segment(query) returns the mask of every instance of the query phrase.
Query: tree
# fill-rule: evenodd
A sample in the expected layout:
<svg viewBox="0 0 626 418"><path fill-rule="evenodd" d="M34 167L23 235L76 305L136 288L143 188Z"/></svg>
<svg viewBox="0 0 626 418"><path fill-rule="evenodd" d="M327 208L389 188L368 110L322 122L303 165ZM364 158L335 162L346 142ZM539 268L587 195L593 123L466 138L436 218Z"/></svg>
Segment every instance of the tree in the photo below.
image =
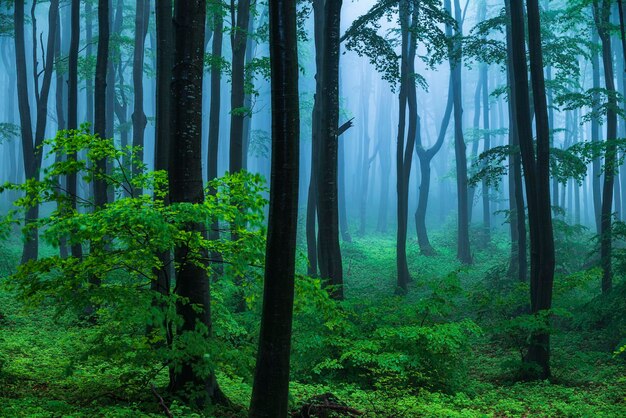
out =
<svg viewBox="0 0 626 418"><path fill-rule="evenodd" d="M243 142L244 118L249 116L249 109L244 109L245 89L245 63L246 51L250 14L251 0L238 0L235 8L235 0L231 0L231 21L233 26L231 33L232 59L231 100L230 152L229 170L231 174L243 170Z"/></svg>
<svg viewBox="0 0 626 418"><path fill-rule="evenodd" d="M71 4L70 27L70 43L68 77L68 130L74 130L78 129L78 61L80 37L80 0L72 0ZM72 210L77 210L77 177L76 173L70 173L67 177L67 189ZM71 245L71 253L73 257L82 258L82 246L78 244ZM70 159L76 159L76 153L66 156Z"/></svg>
<svg viewBox="0 0 626 418"><path fill-rule="evenodd" d="M460 40L455 40L451 49L450 64L450 69L452 73L452 92L454 104L454 122L456 167L457 187L458 209L458 221L457 258L462 262L466 264L472 264L472 257L470 249L469 234L469 210L467 170L467 164L466 147L463 136L462 115L463 111L462 106L462 83L461 74L462 70L461 61L462 50ZM456 25L455 36L462 37L462 20L461 16L462 12L459 0L454 0L455 12L454 17L456 21ZM451 15L451 7L450 0L444 0L444 7ZM450 35L453 32L450 24L446 26L446 33Z"/></svg>
<svg viewBox="0 0 626 418"><path fill-rule="evenodd" d="M318 171L320 126L320 107L322 92L322 70L324 22L324 0L313 0L313 11L314 40L315 48L315 65L316 69L315 82L315 93L312 113L311 148L311 161L310 180L307 197L306 228L307 255L308 261L307 274L312 277L317 275L318 268L317 239L316 232Z"/></svg>
<svg viewBox="0 0 626 418"><path fill-rule="evenodd" d="M202 97L206 3L200 0L175 1L174 14L174 55L171 88L171 118L170 122L171 138L169 173L170 199L172 203L183 202L193 204L198 204L204 202L201 149ZM183 320L179 333L198 331L208 339L211 335L210 283L206 270L194 262L185 262L188 249L184 244L175 249L175 259L179 267L176 275L178 300L177 311ZM217 401L224 399L216 383L214 371L202 371L199 367L204 360L201 355L197 354L185 360L179 371L173 375L172 389L201 408L208 400ZM189 234L204 234L204 225L191 221L188 226ZM187 393L188 388L197 393Z"/></svg>
<svg viewBox="0 0 626 418"><path fill-rule="evenodd" d="M444 142L453 107L452 82L452 76L451 74L449 84L447 104L436 141L431 148L424 148L422 142L421 135L418 131L417 139L416 150L420 165L420 179L418 199L418 205L415 214L415 219L418 244L423 255L430 256L436 254L429 240L426 225L426 214L430 189L431 175L431 161L441 148Z"/></svg>
<svg viewBox="0 0 626 418"><path fill-rule="evenodd" d="M418 5L412 3L407 0L401 0L399 6L399 14L401 33L401 51L399 106L399 113L396 156L397 206L397 229L396 252L397 280L397 292L406 293L410 277L406 253L407 226L408 220L408 189L412 160L413 149L415 145L415 140L418 130L418 123L415 81L411 79L415 73L416 37L416 32ZM407 107L409 116L408 125L408 132L405 131L407 127L406 119Z"/></svg>
<svg viewBox="0 0 626 418"><path fill-rule="evenodd" d="M42 148L48 116L48 102L53 70L56 36L54 36L58 24L59 0L51 0L48 16L48 34L44 59L42 87L39 86L40 77L37 48L37 23L35 11L36 1L32 4L31 13L31 22L33 26L33 78L35 95L36 117L34 133L32 124L27 75L25 36L25 13L23 0L16 0L14 7L14 22L15 62L17 74L17 86L22 146L25 173L27 181L34 181L38 180L42 162ZM22 264L38 258L38 233L36 222L39 216L39 206L35 204L27 209L25 216L28 234L23 247ZM41 47L43 52L43 37Z"/></svg>
<svg viewBox="0 0 626 418"><path fill-rule="evenodd" d="M605 154L604 173L600 222L600 253L602 272L602 291L605 293L610 291L612 287L612 217L615 174L617 167L617 148L615 143L617 136L617 99L614 81L613 60L610 32L610 16L611 2L607 0L593 0L593 11L594 19L602 45L602 54L605 84L608 100L607 113L606 150Z"/></svg>
<svg viewBox="0 0 626 418"><path fill-rule="evenodd" d="M270 0L270 49L272 92L272 168L263 300L260 336L250 412L250 417L284 418L288 417L288 397L291 331L293 310L299 178L299 121L298 64L296 29L296 2L292 0Z"/></svg>
<svg viewBox="0 0 626 418"><path fill-rule="evenodd" d="M512 150L509 157L510 168L509 177L509 198L511 245L511 256L509 264L509 274L522 282L527 279L527 245L526 216L523 191L519 137L516 106L517 106L516 91L514 84L516 80L513 71L513 44L511 23L509 18L506 28L507 60L506 70L509 89L508 107L509 115L509 145ZM511 16L509 0L505 4L507 16Z"/></svg>
<svg viewBox="0 0 626 418"><path fill-rule="evenodd" d="M110 30L109 29L109 4L108 0L98 0L98 26L99 28L96 64L94 100L94 133L103 139L107 138L107 78ZM96 208L104 206L107 202L107 186L105 181L96 178L94 181L94 204ZM107 169L105 159L101 159L95 162L101 176L106 174Z"/></svg>
<svg viewBox="0 0 626 418"><path fill-rule="evenodd" d="M137 159L140 164L144 162L143 154L145 128L147 123L147 119L143 109L144 103L144 95L143 80L144 68L145 42L148 30L148 26L150 13L150 0L136 0L135 27L134 39L133 70L132 74L133 82L134 104L132 117L133 125L133 146L138 148L138 152ZM135 176L138 172L137 167L133 167L133 173ZM141 195L141 190L136 192Z"/></svg>
<svg viewBox="0 0 626 418"><path fill-rule="evenodd" d="M332 293L335 298L343 299L343 277L341 251L339 243L338 206L338 130L339 108L339 61L340 39L340 21L342 0L324 2L324 24L321 66L322 70L321 80L319 153L317 157L317 209L318 229L317 252L320 274L322 278L329 280L334 287Z"/></svg>
<svg viewBox="0 0 626 418"><path fill-rule="evenodd" d="M549 321L547 313L551 307L553 278L555 261L550 199L550 175L549 170L550 138L541 46L539 8L536 0L529 0L527 9L529 33L529 52L537 135L537 148L536 157L533 143L524 34L524 19L523 4L519 2L510 2L509 8L511 25L513 84L516 104L517 128L525 181L530 233L531 269L530 292L531 313L541 320ZM524 358L525 362L538 366L538 372L528 376L543 379L550 377L550 336L546 326L531 332L529 348Z"/></svg>

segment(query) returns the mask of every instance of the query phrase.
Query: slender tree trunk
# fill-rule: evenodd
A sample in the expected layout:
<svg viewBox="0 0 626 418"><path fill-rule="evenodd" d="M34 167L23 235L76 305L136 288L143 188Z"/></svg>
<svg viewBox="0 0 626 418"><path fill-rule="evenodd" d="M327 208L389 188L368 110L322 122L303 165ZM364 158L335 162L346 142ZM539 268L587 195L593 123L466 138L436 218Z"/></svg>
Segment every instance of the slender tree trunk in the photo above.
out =
<svg viewBox="0 0 626 418"><path fill-rule="evenodd" d="M450 64L453 80L454 115L456 171L457 181L458 211L458 228L457 257L463 264L472 264L472 258L469 237L469 208L468 191L466 146L463 136L462 116L463 112L462 105L462 87L461 74L462 70L461 59L451 59ZM461 9L459 0L455 0L455 19L457 23L457 34L462 35L462 26ZM454 47L459 56L461 52L461 45L457 42ZM450 0L445 0L446 8L450 13Z"/></svg>
<svg viewBox="0 0 626 418"><path fill-rule="evenodd" d="M235 14L233 13L231 17L234 26L231 34L232 60L231 116L230 139L230 154L229 169L232 174L243 169L243 127L244 118L249 116L249 109L244 109L245 87L245 63L247 40L247 33L250 17L250 10L251 0L238 0ZM231 10L235 10L234 0L231 0Z"/></svg>
<svg viewBox="0 0 626 418"><path fill-rule="evenodd" d="M602 192L600 187L601 181L601 161L599 157L593 160L592 165L592 178L593 176L592 187L595 219L596 221L596 232L601 235ZM598 54L593 47L591 52L592 72L592 85L594 92L600 90L600 67ZM591 133L593 142L598 142L601 140L600 125L597 118L593 118L591 122ZM599 101L600 99L598 93L593 93L593 102L596 109L600 105ZM599 39L597 31L592 31L592 43L597 44Z"/></svg>
<svg viewBox="0 0 626 418"><path fill-rule="evenodd" d="M210 73L211 96L210 100L209 121L208 147L207 162L207 180L210 181L218 177L218 158L220 126L221 86L221 78L222 70L221 66L212 66ZM214 62L221 62L223 46L223 35L224 21L221 8L223 3L219 0L215 0L213 6L216 10L214 11L213 22L212 54ZM214 240L219 240L220 236L219 231L219 225L216 220L211 226L209 232L209 239ZM215 270L217 274L221 273L222 269L220 262L221 258L221 254L215 251L211 256L216 262ZM210 188L208 193L215 194L216 190Z"/></svg>
<svg viewBox="0 0 626 418"><path fill-rule="evenodd" d="M434 145L429 149L424 149L422 143L421 136L418 132L417 139L416 150L420 163L420 170L421 174L419 187L418 204L415 216L416 229L419 247L422 254L428 256L435 255L435 251L432 247L428 237L426 225L426 214L429 195L431 176L431 164L432 158L438 153L442 146L448 129L453 107L452 82L452 76L450 76L447 104L446 107L437 139Z"/></svg>
<svg viewBox="0 0 626 418"><path fill-rule="evenodd" d="M322 74L324 30L324 0L313 0L313 6L315 57L316 70L315 81L316 89L312 114L311 163L310 180L307 197L306 230L307 251L308 263L307 274L312 277L316 276L318 268L317 254L318 250L317 245L317 233L316 228L317 206L318 162L319 158L320 136L320 121L322 90Z"/></svg>
<svg viewBox="0 0 626 418"><path fill-rule="evenodd" d="M488 72L489 68L488 64L483 64L481 67L482 78L483 118L484 142L483 152L487 152L491 148L490 123L489 94L489 87ZM489 192L489 187L487 181L483 178L482 185L483 220L484 237L483 235L485 246L491 241L491 216Z"/></svg>
<svg viewBox="0 0 626 418"><path fill-rule="evenodd" d="M94 18L92 1L87 1L85 4L85 39L86 45L85 52L87 57L91 58L93 54L93 22ZM90 77L86 77L85 80L86 116L86 122L93 124L94 120L94 80ZM80 20L77 25L80 30ZM80 33L76 36L80 39ZM80 17L80 11L78 13ZM73 4L74 0L72 0Z"/></svg>
<svg viewBox="0 0 626 418"><path fill-rule="evenodd" d="M602 50L605 84L608 95L606 146L604 171L604 180L602 198L600 230L601 255L601 264L603 272L602 283L602 290L604 294L612 289L612 223L613 197L617 155L616 139L617 135L617 115L615 110L617 106L617 100L614 82L613 61L609 31L610 5L610 0L594 0L594 17L602 45Z"/></svg>
<svg viewBox="0 0 626 418"><path fill-rule="evenodd" d="M324 21L322 67L322 86L321 97L319 151L317 173L317 199L318 233L318 260L321 277L328 280L333 287L332 296L337 299L343 299L343 274L341 252L339 243L338 206L338 130L339 108L339 84L340 19L342 0L337 0L324 4Z"/></svg>
<svg viewBox="0 0 626 418"><path fill-rule="evenodd" d="M64 109L65 103L64 99L65 93L63 72L59 68L58 64L55 67L56 78L55 87L55 103L57 122L57 130L59 131L67 129L67 125L65 117L65 111ZM55 42L57 47L55 50L55 62L59 63L62 59L61 32L61 25L59 24L56 28L54 35L56 38ZM59 244L59 249L60 257L64 259L68 257L69 253L67 245L67 238L61 237ZM57 153L55 157L55 162L59 163L63 161L64 155L61 153ZM59 202L57 205L57 210L63 210L63 203ZM64 179L58 178L60 184ZM66 185L61 186L67 191Z"/></svg>
<svg viewBox="0 0 626 418"><path fill-rule="evenodd" d="M136 0L135 30L134 39L133 70L132 74L133 82L134 104L132 117L133 127L133 147L136 147L137 153L136 157L139 163L143 163L144 159L144 139L147 120L144 110L144 90L143 81L145 46L145 42L148 30L148 25L150 13L149 4L149 0ZM137 165L133 165L133 176L137 176L139 172ZM138 195L142 194L142 190L140 189L135 191Z"/></svg>
<svg viewBox="0 0 626 418"><path fill-rule="evenodd" d="M71 4L70 27L70 44L68 74L68 129L73 130L78 129L78 61L80 37L80 0L72 0ZM72 210L77 210L77 173L72 173L67 176L67 188L70 199ZM74 258L82 258L82 246L78 243L71 246L71 253ZM68 159L76 159L76 153L67 156Z"/></svg>
<svg viewBox="0 0 626 418"><path fill-rule="evenodd" d="M509 270L512 277L517 277L520 282L526 281L528 268L527 261L527 244L526 219L521 168L520 134L518 128L517 110L518 102L528 104L528 98L517 99L516 93L518 89L514 85L517 81L514 72L513 43L511 24L507 28L507 78L510 88L509 95L509 145L513 149L509 159L511 167L509 175L509 190L511 235L512 239L511 252L511 259ZM507 15L511 16L510 0L505 0ZM527 90L528 83L526 78L525 86Z"/></svg>
<svg viewBox="0 0 626 418"><path fill-rule="evenodd" d="M55 34L58 23L59 0L52 0L49 7L48 24L49 31L45 51L45 63L43 67L43 78L40 90L39 85L40 76L37 61L37 33L35 15L36 1L34 1L31 10L31 18L33 26L33 56L34 60L33 75L36 104L36 118L34 136L28 92L25 38L25 13L23 0L16 0L14 7L14 22L15 62L17 74L17 86L24 168L26 180L38 180L42 161L42 149L48 116L48 101L53 71L56 38ZM38 258L38 230L36 226L36 222L39 216L39 207L36 203L26 210L25 219L25 225L28 229L21 260L22 264Z"/></svg>
<svg viewBox="0 0 626 418"><path fill-rule="evenodd" d="M405 141L407 126L406 118L411 86L411 58L415 58L412 52L410 5L408 0L401 0L399 5L400 9L401 49L401 65L399 101L399 115L397 139L396 164L397 200L397 235L396 250L397 272L397 293L406 293L410 279L406 251L408 204L408 184L405 180L406 172L411 169L406 167L407 163L405 155L411 141L415 139L416 132L415 127L416 120L409 120L408 127L408 136ZM417 117L416 109L412 107L408 111L410 116ZM416 113L411 113L414 109Z"/></svg>
<svg viewBox="0 0 626 418"><path fill-rule="evenodd" d="M264 297L259 344L250 411L250 417L285 418L289 415L288 400L290 353L293 309L298 202L299 170L299 113L296 2L285 0L270 0L270 52L272 83L272 176L268 225L268 235L265 268Z"/></svg>

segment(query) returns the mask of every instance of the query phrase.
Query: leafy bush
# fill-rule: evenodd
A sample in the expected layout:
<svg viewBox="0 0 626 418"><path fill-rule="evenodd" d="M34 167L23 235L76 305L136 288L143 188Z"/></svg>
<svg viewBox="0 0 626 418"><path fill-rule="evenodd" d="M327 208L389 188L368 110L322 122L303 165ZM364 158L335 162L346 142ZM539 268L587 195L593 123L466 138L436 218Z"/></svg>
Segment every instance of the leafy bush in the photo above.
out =
<svg viewBox="0 0 626 418"><path fill-rule="evenodd" d="M261 176L244 173L226 176L209 183L204 202L198 204L182 203L166 204L167 183L166 172L146 172L145 167L135 159L135 149L117 149L113 143L81 131L60 131L55 139L49 142L50 154L85 155L84 159L70 157L49 167L40 181L29 181L23 185L5 185L4 189L20 190L24 195L15 204L25 210L34 204L55 203L57 208L52 213L23 228L26 232L34 226L40 229L45 243L57 248L64 243L83 247L82 258L46 255L20 266L9 282L9 288L29 307L54 306L57 317L67 315L79 324L82 319L95 319L94 323L85 334L86 344L78 349L68 373L73 373L78 364L106 358L106 368L119 371L120 379L130 385L145 385L163 370L177 367L189 356L205 357L202 367L207 373L225 358L229 360L246 333L233 319L229 310L221 307L232 293L234 277L241 277L244 288L260 282L265 236L263 217L265 187ZM186 261L204 269L217 281L213 288L214 338L208 338L207 329L199 324L190 332L177 331L181 321L176 312L176 303L189 303L173 293L158 293L152 285L162 271L169 276L180 266L173 259L174 248L187 247ZM72 209L71 200L59 180L74 172L87 181L102 180L118 194L118 199L96 209L88 198L77 197L78 210ZM236 239L223 233L221 239L209 240L205 231L189 231L187 224L204 224L207 229L217 224L225 231L232 232ZM105 158L114 167L110 173L100 173L93 162ZM5 225L15 223L19 214L13 211L5 220ZM84 318L90 307L96 309L94 318ZM127 168L128 161L140 169L134 172Z"/></svg>

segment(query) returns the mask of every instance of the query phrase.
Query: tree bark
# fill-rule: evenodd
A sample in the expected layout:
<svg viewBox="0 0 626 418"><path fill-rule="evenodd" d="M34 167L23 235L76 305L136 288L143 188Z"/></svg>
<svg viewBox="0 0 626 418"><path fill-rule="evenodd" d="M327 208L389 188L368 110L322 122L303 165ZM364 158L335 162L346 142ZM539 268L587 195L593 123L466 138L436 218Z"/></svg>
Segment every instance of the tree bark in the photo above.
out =
<svg viewBox="0 0 626 418"><path fill-rule="evenodd" d="M201 0L175 1L174 14L174 56L171 89L171 117L170 122L171 136L169 182L170 201L201 204L204 200L201 145L202 107L202 89L203 81L206 2ZM185 258L188 248L182 245L175 249L175 259L178 264L177 277L177 293L179 297L186 299L187 303L177 302L177 312L183 320L179 333L198 332L197 325L205 326L205 337L210 339L212 327L210 303L210 283L205 269L192 263L186 263ZM223 396L219 390L214 373L198 373L197 369L205 360L200 357L194 357L185 361L174 376L170 385L171 389L200 408L210 400L217 401ZM187 226L189 230L196 233L203 233L204 225L195 223ZM200 393L193 395L184 390L189 386Z"/></svg>
<svg viewBox="0 0 626 418"><path fill-rule="evenodd" d="M38 180L42 161L42 148L48 116L48 102L53 70L56 36L54 36L58 22L59 0L51 0L48 18L48 26L49 32L46 47L41 89L39 89L39 77L37 63L37 45L35 12L36 2L33 2L31 11L34 37L33 50L34 64L33 75L36 104L36 118L34 135L32 122L28 91L25 39L25 21L24 0L16 0L14 7L14 24L15 60L17 75L18 104L20 119L22 147L26 180ZM22 264L38 258L38 230L36 226L36 222L39 216L39 206L35 204L26 210L25 219L25 225L28 230L21 260Z"/></svg>
<svg viewBox="0 0 626 418"><path fill-rule="evenodd" d="M136 147L138 164L144 163L144 146L145 128L147 123L147 119L144 110L144 88L143 81L145 46L145 42L148 30L148 25L150 13L149 4L149 0L136 0L135 30L134 37L133 68L132 72L134 101L132 118L133 126L133 147ZM132 168L133 177L139 175L139 169L135 163ZM138 195L142 194L143 190L140 189L133 191Z"/></svg>
<svg viewBox="0 0 626 418"><path fill-rule="evenodd" d="M331 295L337 299L343 299L343 277L341 253L339 242L338 207L338 158L339 74L340 20L342 0L325 2L324 11L324 20L321 87L320 112L320 126L319 149L317 173L317 196L318 240L317 244L320 275L323 279L328 279L333 288Z"/></svg>
<svg viewBox="0 0 626 418"><path fill-rule="evenodd" d="M456 173L457 178L458 216L458 230L457 257L463 264L472 264L472 259L469 237L469 208L468 191L466 145L463 136L462 113L463 115L462 102L462 85L461 76L462 69L461 60L450 58L450 67L452 74L453 84L454 114ZM462 26L461 9L459 0L455 0L455 19L457 23L457 28L456 33L462 36ZM453 47L457 54L461 55L461 46L458 41ZM450 11L450 0L445 0L446 10Z"/></svg>
<svg viewBox="0 0 626 418"><path fill-rule="evenodd" d="M610 34L609 30L611 5L609 0L594 0L593 5L594 17L602 45L602 50L605 84L608 96L606 146L604 170L604 180L602 196L601 215L600 223L601 265L603 271L602 282L602 293L608 293L612 287L612 237L613 197L617 155L616 139L617 135L617 100L614 81L613 61Z"/></svg>
<svg viewBox="0 0 626 418"><path fill-rule="evenodd" d="M231 34L232 56L231 115L230 138L230 149L229 170L231 174L243 170L243 127L244 118L249 116L249 109L244 109L245 87L245 61L247 41L247 33L250 17L250 8L251 0L238 0L235 14L234 0L231 0L231 18L234 26Z"/></svg>
<svg viewBox="0 0 626 418"><path fill-rule="evenodd" d="M270 200L263 303L259 344L250 411L250 417L285 418L289 415L288 398L291 337L294 293L295 262L298 207L299 167L299 113L296 5L294 1L284 0L270 0L270 49L272 92L272 160Z"/></svg>
<svg viewBox="0 0 626 418"><path fill-rule="evenodd" d="M416 152L420 162L420 171L421 175L419 188L418 203L417 209L415 213L415 218L417 237L421 253L426 256L431 256L436 254L429 240L426 224L426 216L431 180L431 161L441 148L444 142L451 116L453 107L452 82L452 77L451 75L448 87L448 95L446 107L436 142L430 149L424 149L422 143L421 136L418 132L417 139Z"/></svg>

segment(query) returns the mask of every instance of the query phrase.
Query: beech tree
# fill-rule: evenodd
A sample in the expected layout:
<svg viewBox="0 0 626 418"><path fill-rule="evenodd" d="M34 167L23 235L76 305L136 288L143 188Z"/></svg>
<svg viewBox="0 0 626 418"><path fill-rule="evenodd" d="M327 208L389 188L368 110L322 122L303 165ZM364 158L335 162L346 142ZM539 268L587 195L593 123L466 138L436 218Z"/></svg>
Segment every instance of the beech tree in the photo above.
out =
<svg viewBox="0 0 626 418"><path fill-rule="evenodd" d="M292 0L270 0L270 51L272 94L272 167L263 299L260 335L250 411L250 417L284 418L289 415L288 398L292 318L293 312L299 177L299 125L298 60L296 31L296 2Z"/></svg>
<svg viewBox="0 0 626 418"><path fill-rule="evenodd" d="M14 23L15 63L17 74L17 87L22 146L26 181L35 181L39 179L40 172L42 165L42 149L48 117L48 101L52 78L56 41L55 33L59 14L59 0L51 0L48 15L48 28L49 32L44 53L43 39L41 44L44 65L42 70L43 78L40 85L41 74L39 69L38 36L36 13L36 2L31 9L31 19L33 38L32 46L33 68L33 89L35 93L35 125L33 126L31 115L31 108L28 90L25 37L25 9L23 0L16 0L14 6ZM38 258L38 230L35 223L39 216L39 206L35 203L28 208L25 214L25 224L29 227L27 236L23 246L22 264Z"/></svg>

